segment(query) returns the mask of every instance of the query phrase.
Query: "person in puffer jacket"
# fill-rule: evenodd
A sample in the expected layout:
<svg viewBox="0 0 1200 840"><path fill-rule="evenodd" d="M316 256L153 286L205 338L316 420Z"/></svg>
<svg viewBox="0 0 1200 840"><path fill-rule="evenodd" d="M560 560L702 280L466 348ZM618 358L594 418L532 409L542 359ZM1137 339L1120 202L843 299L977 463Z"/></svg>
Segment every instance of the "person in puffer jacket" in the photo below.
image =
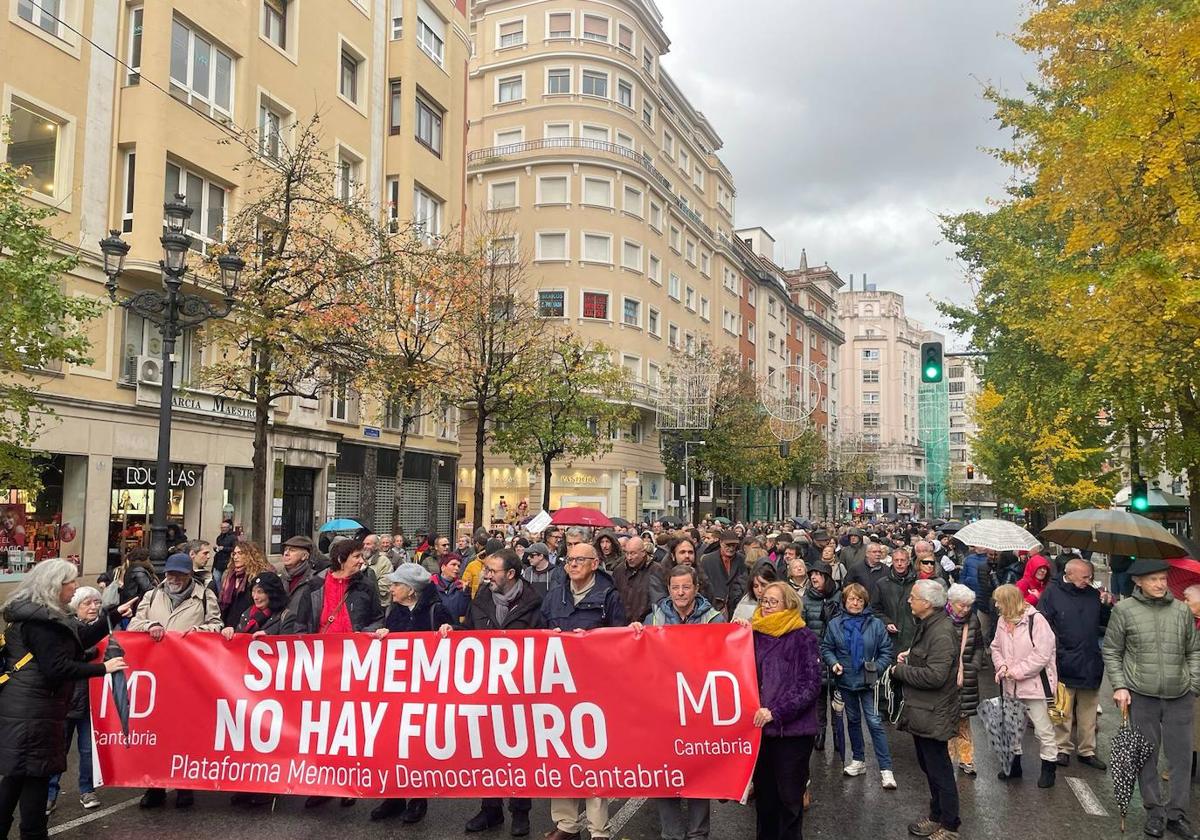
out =
<svg viewBox="0 0 1200 840"><path fill-rule="evenodd" d="M979 668L982 652L986 644L978 612L975 608L977 601L975 594L969 587L961 583L950 585L947 594L946 613L951 620L958 636L960 653L957 679L960 701L960 708L956 734L948 743L951 759L956 762L959 770L971 778L975 776L973 741L970 718L976 715L979 702Z"/></svg>

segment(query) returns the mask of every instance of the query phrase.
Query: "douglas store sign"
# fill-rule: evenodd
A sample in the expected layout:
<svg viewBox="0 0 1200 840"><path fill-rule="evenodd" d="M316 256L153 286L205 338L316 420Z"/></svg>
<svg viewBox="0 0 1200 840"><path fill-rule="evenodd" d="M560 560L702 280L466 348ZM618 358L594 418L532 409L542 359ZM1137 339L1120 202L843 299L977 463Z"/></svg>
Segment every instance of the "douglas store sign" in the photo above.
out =
<svg viewBox="0 0 1200 840"><path fill-rule="evenodd" d="M122 465L114 466L113 475L113 489L143 489L155 487L157 482L157 470L154 465ZM172 465L168 473L168 486L173 489L194 487L198 485L203 473L202 467L188 465Z"/></svg>

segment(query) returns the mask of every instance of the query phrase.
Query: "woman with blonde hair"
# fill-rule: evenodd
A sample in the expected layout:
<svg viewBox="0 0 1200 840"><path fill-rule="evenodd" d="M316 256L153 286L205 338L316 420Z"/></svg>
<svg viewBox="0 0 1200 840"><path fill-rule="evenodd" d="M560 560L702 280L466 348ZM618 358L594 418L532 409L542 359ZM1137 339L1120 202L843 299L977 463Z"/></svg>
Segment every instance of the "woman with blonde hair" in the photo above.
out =
<svg viewBox="0 0 1200 840"><path fill-rule="evenodd" d="M1041 772L1037 785L1042 789L1055 785L1057 746L1054 728L1049 716L1048 701L1053 699L1057 685L1056 644L1054 632L1047 621L1014 585L1007 584L997 588L992 596L998 618L996 632L991 648L996 678L1002 689L1022 701L1040 744ZM1002 780L1022 777L1020 745L1010 767L1002 769L997 776Z"/></svg>
<svg viewBox="0 0 1200 840"><path fill-rule="evenodd" d="M253 604L252 583L261 573L273 570L271 565L257 545L246 541L239 541L233 549L229 565L223 578L219 596L219 605L224 626L236 628L241 617Z"/></svg>

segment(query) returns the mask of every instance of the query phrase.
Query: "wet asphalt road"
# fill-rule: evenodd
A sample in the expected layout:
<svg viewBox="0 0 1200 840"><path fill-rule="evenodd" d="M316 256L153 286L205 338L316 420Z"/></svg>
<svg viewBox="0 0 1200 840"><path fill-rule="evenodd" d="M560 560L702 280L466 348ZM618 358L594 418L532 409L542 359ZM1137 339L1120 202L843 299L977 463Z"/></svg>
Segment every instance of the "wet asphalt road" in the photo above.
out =
<svg viewBox="0 0 1200 840"><path fill-rule="evenodd" d="M172 840L273 840L312 840L404 837L419 840L465 837L461 827L477 811L477 800L441 800L432 802L424 823L405 827L397 820L375 825L367 817L374 803L367 800L345 810L334 803L315 811L304 811L300 797L280 798L274 811L267 807L250 810L231 807L227 794L196 793L196 805L187 812L173 809L173 794L166 808L143 812L135 804L140 791L101 789L102 808L88 813L78 804L73 762L56 812L51 819L51 835L71 840L126 840L133 838ZM1096 840L1119 839L1118 816L1109 775L1075 763L1059 769L1057 786L1046 791L1036 788L1036 744L1030 731L1026 736L1025 779L1012 782L997 781L998 761L987 752L981 725L975 720L977 778L959 775L964 838L1084 838ZM910 737L893 730L890 734L898 791L884 791L867 742L868 775L850 779L841 774L842 761L831 748L814 755L812 765L814 806L805 817L805 837L903 838L907 822L923 815L929 796L914 756ZM654 803L619 799L611 809L619 824L612 838L655 840L660 837ZM733 803L714 803L711 836L715 840L754 837L754 809ZM1108 743L1120 720L1110 703L1101 717L1100 753L1107 761ZM551 828L546 801L534 801L532 837L538 838ZM1143 811L1135 790L1126 837L1142 838ZM510 836L507 827L471 836L488 840ZM1088 813L1088 808L1106 811L1106 817ZM9 838L19 837L15 824Z"/></svg>

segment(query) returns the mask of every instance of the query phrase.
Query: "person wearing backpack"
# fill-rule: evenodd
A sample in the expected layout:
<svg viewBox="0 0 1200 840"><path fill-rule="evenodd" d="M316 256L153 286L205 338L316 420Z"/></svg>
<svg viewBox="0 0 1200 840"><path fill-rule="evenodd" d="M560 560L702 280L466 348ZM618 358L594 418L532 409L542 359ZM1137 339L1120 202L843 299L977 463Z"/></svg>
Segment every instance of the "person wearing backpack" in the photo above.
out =
<svg viewBox="0 0 1200 840"><path fill-rule="evenodd" d="M123 603L140 598L158 586L160 582L150 561L148 549L139 546L129 550L122 565L118 569L114 583L119 589L119 602Z"/></svg>
<svg viewBox="0 0 1200 840"><path fill-rule="evenodd" d="M67 720L76 682L127 669L123 658L117 657L102 663L88 663L84 653L110 632L106 620L84 627L73 621L67 608L78 586L78 569L73 562L52 558L36 564L0 609L6 625L0 666L0 836L8 837L15 811L20 807L20 833L23 838L47 838L47 803L51 777L67 770Z"/></svg>

